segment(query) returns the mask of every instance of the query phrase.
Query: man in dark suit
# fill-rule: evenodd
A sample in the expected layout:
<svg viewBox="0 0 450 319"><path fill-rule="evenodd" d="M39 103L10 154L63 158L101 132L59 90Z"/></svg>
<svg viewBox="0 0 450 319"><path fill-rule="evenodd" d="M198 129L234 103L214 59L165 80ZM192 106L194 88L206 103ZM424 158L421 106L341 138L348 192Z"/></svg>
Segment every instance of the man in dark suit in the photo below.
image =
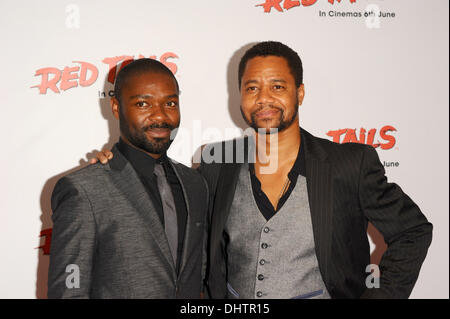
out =
<svg viewBox="0 0 450 319"><path fill-rule="evenodd" d="M239 67L239 87L241 94L241 113L255 133L249 137L208 145L202 150L202 162L199 169L208 182L210 198L210 222L207 280L209 297L216 298L406 298L410 295L431 242L432 226L411 199L395 184L387 182L384 169L373 147L354 143L338 144L316 137L299 127L298 107L303 103L304 91L302 62L296 52L280 42L262 42L249 49L242 58ZM380 262L380 278L368 278L370 270L370 248L367 236L367 228L369 220L381 232L388 247ZM111 156L110 152L96 154L99 160L105 163Z"/></svg>
<svg viewBox="0 0 450 319"><path fill-rule="evenodd" d="M208 195L206 182L198 172L168 158L166 152L180 123L178 82L169 69L159 62L151 59L139 59L124 67L118 74L115 84L115 97L111 99L112 112L120 124L121 137L113 149L115 156L107 165L91 165L61 178L56 185L52 196L53 224L48 285L48 298L200 298L202 292L206 265L206 243Z"/></svg>
<svg viewBox="0 0 450 319"><path fill-rule="evenodd" d="M411 293L432 238L432 226L411 199L395 184L387 182L384 169L374 148L370 146L351 143L341 145L313 136L299 126L298 108L302 103L304 95L302 63L296 52L279 42L262 42L249 49L242 58L239 67L239 85L241 96L241 111L245 121L256 131L253 137L210 145L203 150L203 162L199 168L209 184L212 211L210 225L208 282L210 297L218 298L407 298ZM370 250L367 235L367 228L369 220L381 233L388 247L381 260L379 285L366 285L367 267L370 263Z"/></svg>

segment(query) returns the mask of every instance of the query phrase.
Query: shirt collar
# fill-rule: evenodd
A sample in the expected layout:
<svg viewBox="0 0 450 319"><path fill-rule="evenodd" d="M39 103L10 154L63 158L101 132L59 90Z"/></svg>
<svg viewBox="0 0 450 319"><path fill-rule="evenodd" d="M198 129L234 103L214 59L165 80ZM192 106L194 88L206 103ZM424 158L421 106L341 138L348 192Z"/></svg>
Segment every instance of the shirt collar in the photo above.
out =
<svg viewBox="0 0 450 319"><path fill-rule="evenodd" d="M136 148L132 146L127 143L120 137L117 146L119 150L125 157L130 163L137 172L137 173L146 177L153 177L154 170L155 164L158 164L167 161L167 156L165 152L159 159L155 159L143 151Z"/></svg>

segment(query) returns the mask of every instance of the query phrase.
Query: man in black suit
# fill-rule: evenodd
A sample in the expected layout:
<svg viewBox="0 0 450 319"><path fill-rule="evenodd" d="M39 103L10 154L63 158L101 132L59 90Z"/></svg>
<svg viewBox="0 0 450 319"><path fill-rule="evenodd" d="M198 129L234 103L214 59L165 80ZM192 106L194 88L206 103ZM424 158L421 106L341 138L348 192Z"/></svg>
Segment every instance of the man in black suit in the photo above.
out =
<svg viewBox="0 0 450 319"><path fill-rule="evenodd" d="M354 143L338 144L316 137L299 127L298 107L302 104L304 93L302 63L296 52L283 44L276 42L262 42L249 49L242 58L239 67L239 87L241 95L241 111L245 120L256 132L254 138L230 141L208 146L204 149L200 171L209 183L212 207L209 254L208 286L211 298L407 298L411 292L432 239L432 227L415 203L395 184L387 182L384 169L373 147ZM366 288L367 266L371 263L367 231L369 221L381 232L388 247L381 260L379 267L381 274L378 288ZM234 160L227 163L226 155L219 162L213 153L218 151L224 154L234 149ZM240 152L245 154L245 161L239 161ZM248 145L244 151L238 145ZM248 152L252 147L256 147L256 152ZM256 154L252 161L251 154Z"/></svg>
<svg viewBox="0 0 450 319"><path fill-rule="evenodd" d="M48 285L48 298L201 298L206 264L207 203L208 197L206 182L198 172L172 160L166 154L180 120L178 83L171 71L160 62L150 59L139 59L129 64L119 71L115 85L115 97L111 99L112 112L119 121L121 137L113 149L115 156L107 165L91 165L68 175L59 180L52 195L53 224Z"/></svg>
<svg viewBox="0 0 450 319"><path fill-rule="evenodd" d="M210 218L209 259L207 280L210 298L405 298L410 295L431 242L432 226L411 199L395 184L387 182L384 169L373 147L354 143L338 144L316 137L299 127L298 107L302 104L304 93L302 62L296 52L280 42L261 42L249 49L242 58L239 67L239 87L241 94L241 111L246 122L256 131L253 136L205 146L202 152L202 161L199 170L208 182L210 193ZM388 247L381 260L379 284L372 288L366 284L371 255L366 229L369 221L381 232ZM104 163L112 155L107 152L96 155Z"/></svg>

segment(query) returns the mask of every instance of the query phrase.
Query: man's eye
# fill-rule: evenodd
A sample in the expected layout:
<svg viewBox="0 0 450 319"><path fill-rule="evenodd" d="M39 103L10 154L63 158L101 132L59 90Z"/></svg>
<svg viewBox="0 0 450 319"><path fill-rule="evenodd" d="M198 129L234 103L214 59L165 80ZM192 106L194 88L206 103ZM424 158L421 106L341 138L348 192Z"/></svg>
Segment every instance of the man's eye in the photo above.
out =
<svg viewBox="0 0 450 319"><path fill-rule="evenodd" d="M257 88L255 87L249 87L245 90L248 91L256 91Z"/></svg>
<svg viewBox="0 0 450 319"><path fill-rule="evenodd" d="M284 87L280 85L274 85L274 89L276 90L280 90L285 88Z"/></svg>
<svg viewBox="0 0 450 319"><path fill-rule="evenodd" d="M141 107L139 108L146 107L148 106L148 103L144 101L140 101L136 103L136 106Z"/></svg>
<svg viewBox="0 0 450 319"><path fill-rule="evenodd" d="M174 101L171 101L167 103L167 106L171 107L175 107L179 104L178 103Z"/></svg>

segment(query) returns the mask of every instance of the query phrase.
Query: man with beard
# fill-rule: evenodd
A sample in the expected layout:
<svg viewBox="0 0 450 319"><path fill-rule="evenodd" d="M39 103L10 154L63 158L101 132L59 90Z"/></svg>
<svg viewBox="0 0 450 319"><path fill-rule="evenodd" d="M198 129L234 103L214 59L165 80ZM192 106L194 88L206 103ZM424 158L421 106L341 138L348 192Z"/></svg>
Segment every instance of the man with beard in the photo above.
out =
<svg viewBox="0 0 450 319"><path fill-rule="evenodd" d="M206 264L206 221L208 196L206 183L198 172L168 159L166 152L180 123L178 83L171 71L160 62L150 59L141 59L128 64L118 73L111 105L115 118L119 120L121 136L117 144L113 147L114 157L107 165L91 165L68 175L59 180L52 195L53 224L48 285L48 298L201 298Z"/></svg>
<svg viewBox="0 0 450 319"><path fill-rule="evenodd" d="M238 141L225 142L205 148L201 170L208 183L211 192L212 208L208 284L211 298L407 298L416 282L421 265L431 242L432 226L413 202L397 185L387 182L384 169L373 147L354 143L338 144L313 136L299 126L298 109L304 98L303 70L301 60L296 52L280 42L262 42L249 49L241 59L238 72L242 116L255 131L255 139L249 138L247 145L254 145L256 152L243 151L255 155L252 159L250 155L242 164L237 160L242 154L234 154L234 161L226 164L227 154L222 159L222 163L210 160L210 153L219 150L224 154L231 149L239 153ZM369 221L381 232L388 246L379 266L381 273L378 285L366 285L366 278L370 273L370 249L367 236L367 227Z"/></svg>
<svg viewBox="0 0 450 319"><path fill-rule="evenodd" d="M302 63L296 52L280 42L261 42L249 49L241 59L238 72L242 114L248 125L255 130L255 136L206 146L202 153L202 162L199 169L208 182L211 204L208 275L207 286L211 298L408 298L416 281L432 237L432 227L415 203L395 184L387 182L384 169L373 147L354 143L340 144L315 137L299 126L298 108L302 103L305 94ZM372 279L367 228L369 221L379 230L388 246L379 265L380 277ZM112 154L103 152L96 155L104 163Z"/></svg>

